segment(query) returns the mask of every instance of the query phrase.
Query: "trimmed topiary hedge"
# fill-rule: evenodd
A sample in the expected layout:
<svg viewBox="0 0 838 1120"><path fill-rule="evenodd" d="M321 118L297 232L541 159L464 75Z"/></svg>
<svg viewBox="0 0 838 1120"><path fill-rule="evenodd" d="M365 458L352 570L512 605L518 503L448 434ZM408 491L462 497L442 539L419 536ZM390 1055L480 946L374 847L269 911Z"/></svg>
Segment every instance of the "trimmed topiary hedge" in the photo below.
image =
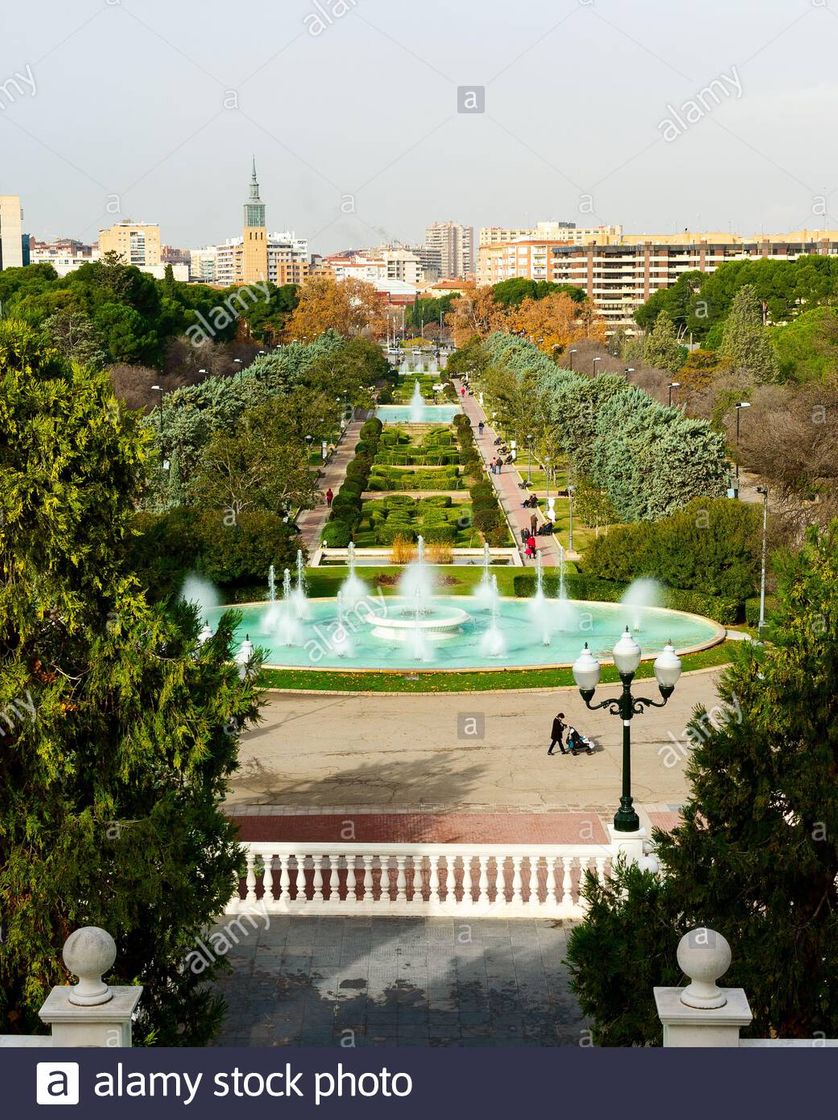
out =
<svg viewBox="0 0 838 1120"><path fill-rule="evenodd" d="M696 591L662 587L660 605L672 609L705 616L723 625L735 624L742 617L739 603L734 598L712 595ZM565 581L567 592L571 599L609 602L619 602L630 585L598 579L584 573L567 574ZM536 577L534 572L528 571L516 575L512 581L515 597L530 597L535 593ZM558 596L559 575L545 571L543 578L544 591L550 597Z"/></svg>

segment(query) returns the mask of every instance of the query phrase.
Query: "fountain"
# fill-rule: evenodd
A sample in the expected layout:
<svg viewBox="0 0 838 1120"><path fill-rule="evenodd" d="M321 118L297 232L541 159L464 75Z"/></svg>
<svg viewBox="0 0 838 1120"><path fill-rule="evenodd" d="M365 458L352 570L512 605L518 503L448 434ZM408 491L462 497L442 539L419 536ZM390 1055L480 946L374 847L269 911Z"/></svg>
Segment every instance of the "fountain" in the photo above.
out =
<svg viewBox="0 0 838 1120"><path fill-rule="evenodd" d="M506 642L499 626L499 594L497 584L497 576L492 576L492 584L493 600L491 614L491 622L488 630L483 634L480 646L482 655L487 658L500 658L506 653Z"/></svg>
<svg viewBox="0 0 838 1120"><path fill-rule="evenodd" d="M559 542L559 589L557 605L557 623L560 631L569 631L575 628L576 613L567 593L566 584L566 552L563 545Z"/></svg>
<svg viewBox="0 0 838 1120"><path fill-rule="evenodd" d="M354 608L369 595L369 587L355 573L356 559L354 542L350 542L347 551L347 560L349 572L340 589L345 607L349 609Z"/></svg>
<svg viewBox="0 0 838 1120"><path fill-rule="evenodd" d="M540 626L543 645L548 646L551 638L550 617L547 607L547 602L543 587L543 573L542 554L538 551L536 559L536 592L529 601L530 610L535 623Z"/></svg>
<svg viewBox="0 0 838 1120"><path fill-rule="evenodd" d="M484 541L482 563L483 573L480 582L474 590L474 595L482 609L490 609L493 603L493 590L492 579L490 571L491 559L490 549L488 543Z"/></svg>
<svg viewBox="0 0 838 1120"><path fill-rule="evenodd" d="M383 616L377 616L371 633L376 637L391 641L410 642L416 654L416 660L431 660L429 642L443 641L456 635L469 620L467 612L457 607L440 607L433 599L434 583L431 569L425 559L425 543L420 535L417 544L417 556L407 566L399 582L400 601Z"/></svg>
<svg viewBox="0 0 838 1120"><path fill-rule="evenodd" d="M425 414L425 408L424 399L421 390L419 381L417 379L414 384L414 390L410 402L410 422L416 424L421 423Z"/></svg>
<svg viewBox="0 0 838 1120"><path fill-rule="evenodd" d="M662 588L658 581L650 578L639 578L632 583L621 598L621 605L629 611L629 624L633 630L638 631L642 629L641 623L644 611L650 608L657 607L660 601Z"/></svg>
<svg viewBox="0 0 838 1120"><path fill-rule="evenodd" d="M283 579L283 593L279 619L276 627L281 646L294 646L302 644L302 629L300 622L296 616L290 569L285 568Z"/></svg>
<svg viewBox="0 0 838 1120"><path fill-rule="evenodd" d="M308 603L304 560L302 550L298 550L296 556L296 582L292 594L292 598L294 606L294 611L297 619L305 619L308 615Z"/></svg>
<svg viewBox="0 0 838 1120"><path fill-rule="evenodd" d="M344 659L353 655L354 647L346 627L346 610L344 593L339 591L337 597L337 625L330 639L330 644L333 651L338 658Z"/></svg>
<svg viewBox="0 0 838 1120"><path fill-rule="evenodd" d="M199 608L200 613L203 617L208 610L217 609L220 603L220 598L216 589L212 583L193 574L186 578L182 587L180 598L185 601L195 605Z"/></svg>

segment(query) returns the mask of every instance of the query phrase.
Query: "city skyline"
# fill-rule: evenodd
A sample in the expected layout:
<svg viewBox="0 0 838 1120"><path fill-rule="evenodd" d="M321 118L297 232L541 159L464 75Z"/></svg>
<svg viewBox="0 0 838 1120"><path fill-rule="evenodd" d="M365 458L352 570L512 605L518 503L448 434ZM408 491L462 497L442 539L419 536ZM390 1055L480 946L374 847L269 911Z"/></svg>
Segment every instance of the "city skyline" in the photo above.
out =
<svg viewBox="0 0 838 1120"><path fill-rule="evenodd" d="M230 14L215 0L202 7L200 24L189 5L172 13L160 0L149 0L139 14L130 4L76 5L72 11L47 0L36 19L21 7L9 13L0 54L0 126L4 155L1 191L24 199L27 230L39 239L66 236L86 241L121 217L160 223L166 243L183 247L219 242L235 231L243 171L256 151L262 188L276 228L302 230L316 253L395 240L418 244L427 224L450 219L469 226L530 225L543 218L661 233L690 229L742 231L831 228L838 157L821 141L838 101L838 86L826 77L838 27L834 11L807 3L744 3L725 15L725 37L717 34L721 3L711 0L686 36L682 19L659 3L627 20L615 3L569 4L562 11L540 0L510 10L497 3L465 3L454 13L432 0L422 22L379 2L337 8L292 0L281 12L257 2L249 19L261 34L218 34Z"/></svg>

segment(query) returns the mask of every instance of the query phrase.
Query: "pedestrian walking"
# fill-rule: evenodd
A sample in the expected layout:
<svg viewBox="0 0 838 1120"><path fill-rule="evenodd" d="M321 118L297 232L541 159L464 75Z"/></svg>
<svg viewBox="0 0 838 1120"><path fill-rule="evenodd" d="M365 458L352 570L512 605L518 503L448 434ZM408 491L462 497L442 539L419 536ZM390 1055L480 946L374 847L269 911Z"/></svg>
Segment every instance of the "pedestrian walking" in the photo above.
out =
<svg viewBox="0 0 838 1120"><path fill-rule="evenodd" d="M330 486L325 493L327 506L331 508L334 496L334 494Z"/></svg>
<svg viewBox="0 0 838 1120"><path fill-rule="evenodd" d="M567 754L563 742L563 737L567 726L564 722L564 713L559 712L552 721L551 739L551 743L548 749L548 755L553 755L556 744L558 743L561 754Z"/></svg>
<svg viewBox="0 0 838 1120"><path fill-rule="evenodd" d="M538 523L538 519L537 514L533 513L530 518L530 524L531 534L534 535L536 534Z"/></svg>
<svg viewBox="0 0 838 1120"><path fill-rule="evenodd" d="M483 437L485 424L481 419L478 424L478 428L479 436Z"/></svg>

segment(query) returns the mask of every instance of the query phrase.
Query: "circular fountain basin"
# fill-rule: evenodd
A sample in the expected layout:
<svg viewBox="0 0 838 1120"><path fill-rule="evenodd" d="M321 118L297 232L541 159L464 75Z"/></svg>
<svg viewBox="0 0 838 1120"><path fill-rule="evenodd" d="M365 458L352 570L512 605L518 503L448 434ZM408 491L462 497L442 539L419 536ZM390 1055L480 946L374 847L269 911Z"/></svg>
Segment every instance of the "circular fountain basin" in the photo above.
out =
<svg viewBox="0 0 838 1120"><path fill-rule="evenodd" d="M417 406L405 405L379 405L375 414L384 424L407 424L411 423L420 424L450 424L460 411L459 405L429 405L423 403Z"/></svg>
<svg viewBox="0 0 838 1120"><path fill-rule="evenodd" d="M391 614L377 622L372 629L372 635L385 641L407 641L420 631L429 641L442 641L450 639L461 633L463 626L471 621L471 617L465 610L458 608L450 608L446 609L435 607L418 615L411 613L410 607L405 607L400 614Z"/></svg>
<svg viewBox="0 0 838 1120"><path fill-rule="evenodd" d="M235 605L242 617L236 632L238 642L247 635L263 651L265 665L278 668L339 669L345 671L431 671L496 670L557 667L573 664L585 641L600 660L610 661L612 648L628 624L642 649L644 658L654 658L670 640L680 654L707 648L724 640L725 630L707 618L665 609L596 602L500 598L495 625L502 638L502 654L486 649L484 639L492 624L491 603L475 597L432 597L433 614L424 616L428 626L417 628L411 598L382 597L371 592L344 606L341 630L336 599L309 599L307 617L299 620L295 645L283 645L283 630L269 614L270 603ZM213 629L225 607L204 612ZM343 642L347 637L352 652L347 655Z"/></svg>

